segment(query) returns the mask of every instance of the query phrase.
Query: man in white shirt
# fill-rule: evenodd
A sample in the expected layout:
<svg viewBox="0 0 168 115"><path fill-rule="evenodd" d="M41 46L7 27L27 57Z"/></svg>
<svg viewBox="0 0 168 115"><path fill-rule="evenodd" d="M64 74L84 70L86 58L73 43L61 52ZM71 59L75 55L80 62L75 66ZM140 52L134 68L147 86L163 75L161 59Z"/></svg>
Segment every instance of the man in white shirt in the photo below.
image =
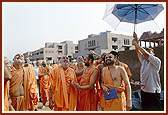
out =
<svg viewBox="0 0 168 115"><path fill-rule="evenodd" d="M161 67L161 61L158 57L154 56L154 50L152 48L148 48L147 50L144 49L139 46L135 39L137 38L137 36L135 32L133 35L134 39L135 38L132 42L133 45L135 46L137 54L141 64L140 77L141 83L145 85L141 87L141 93L142 103L142 107L144 111L156 111L161 110L160 98L161 88L160 76L159 72Z"/></svg>
<svg viewBox="0 0 168 115"><path fill-rule="evenodd" d="M41 101L40 88L38 74L39 69L40 65L40 62L38 61L36 61L36 66L34 67L36 79L37 81L37 89L38 97L39 101Z"/></svg>

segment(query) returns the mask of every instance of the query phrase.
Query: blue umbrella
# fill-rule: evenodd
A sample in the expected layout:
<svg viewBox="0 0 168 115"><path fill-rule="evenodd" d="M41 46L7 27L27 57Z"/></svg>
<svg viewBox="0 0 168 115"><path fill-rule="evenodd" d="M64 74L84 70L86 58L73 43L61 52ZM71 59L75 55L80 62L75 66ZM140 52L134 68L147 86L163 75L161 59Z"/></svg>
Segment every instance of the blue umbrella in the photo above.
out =
<svg viewBox="0 0 168 115"><path fill-rule="evenodd" d="M160 12L164 9L162 4L115 4L110 12L112 14L121 22L126 22L135 24L134 25L134 31L135 33L135 28L136 24L137 24L148 21L153 20L154 22L154 20ZM118 26L120 23L117 25Z"/></svg>

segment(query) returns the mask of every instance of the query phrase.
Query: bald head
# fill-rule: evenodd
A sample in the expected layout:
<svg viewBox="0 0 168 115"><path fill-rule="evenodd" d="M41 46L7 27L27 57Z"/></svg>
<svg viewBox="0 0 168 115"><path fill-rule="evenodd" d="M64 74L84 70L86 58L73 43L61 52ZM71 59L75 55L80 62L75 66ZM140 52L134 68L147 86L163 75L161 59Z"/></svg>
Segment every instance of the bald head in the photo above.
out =
<svg viewBox="0 0 168 115"><path fill-rule="evenodd" d="M68 56L62 56L60 60L60 62L63 68L65 68L69 67L69 61Z"/></svg>
<svg viewBox="0 0 168 115"><path fill-rule="evenodd" d="M45 61L47 60L43 60L42 62L42 66L45 67L46 67L47 62Z"/></svg>
<svg viewBox="0 0 168 115"><path fill-rule="evenodd" d="M39 67L40 65L40 61L36 61L36 66Z"/></svg>
<svg viewBox="0 0 168 115"><path fill-rule="evenodd" d="M20 54L16 54L13 59L14 63L24 63L24 56L23 55L19 53Z"/></svg>
<svg viewBox="0 0 168 115"><path fill-rule="evenodd" d="M25 58L25 63L29 63L30 61L30 59L29 58Z"/></svg>
<svg viewBox="0 0 168 115"><path fill-rule="evenodd" d="M84 61L82 56L78 56L77 59L77 63L83 63Z"/></svg>

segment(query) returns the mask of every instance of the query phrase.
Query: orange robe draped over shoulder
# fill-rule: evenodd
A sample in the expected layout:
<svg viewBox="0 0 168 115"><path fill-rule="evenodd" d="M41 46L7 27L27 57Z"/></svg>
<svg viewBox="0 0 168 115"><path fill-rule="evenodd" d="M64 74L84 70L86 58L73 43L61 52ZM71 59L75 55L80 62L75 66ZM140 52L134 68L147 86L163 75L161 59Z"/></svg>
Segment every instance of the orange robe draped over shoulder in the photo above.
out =
<svg viewBox="0 0 168 115"><path fill-rule="evenodd" d="M9 100L8 102L9 95L10 81L8 80L9 81L5 81L4 84L4 111L9 111ZM8 66L8 67L10 71L11 73L13 69L14 71L14 67L12 66Z"/></svg>
<svg viewBox="0 0 168 115"><path fill-rule="evenodd" d="M79 89L77 89L77 104L76 111L78 111L79 107L79 103L80 105L79 100ZM83 75L78 75L77 77L77 81L79 84L82 76ZM77 65L76 64L75 69L78 73L80 71ZM83 63L82 67L84 68L85 67Z"/></svg>
<svg viewBox="0 0 168 115"><path fill-rule="evenodd" d="M23 85L24 87L24 95L22 96L15 97L11 97L12 101L12 106L14 107L15 111L24 111L28 109L28 105L27 107L29 101L28 94L28 81L29 83L28 78L28 71L27 71L23 68L19 69L16 69L12 71L12 77L10 83L10 89L9 91L11 96L15 94Z"/></svg>
<svg viewBox="0 0 168 115"><path fill-rule="evenodd" d="M96 89L94 88L90 88L92 89L81 89L79 92L79 106L78 110L81 111L95 111L97 110L96 99ZM84 86L89 84L90 83L90 79L93 72L95 68L94 64L93 66L92 64L91 67L90 65L82 76L80 83L81 86Z"/></svg>
<svg viewBox="0 0 168 115"><path fill-rule="evenodd" d="M73 111L75 109L77 102L77 92L76 88L72 87L70 83L72 82L76 82L76 74L74 70L72 68L68 67L66 71L61 67L61 65L58 66L58 67L53 70L52 75L52 82L51 86L54 97L54 110L57 111Z"/></svg>
<svg viewBox="0 0 168 115"><path fill-rule="evenodd" d="M28 66L29 70L28 69L29 73L29 90L28 88L29 92L29 96L30 100L29 107L28 106L29 111L33 111L37 108L38 104L38 100L37 89L37 81L35 76L35 72L33 67L30 63Z"/></svg>
<svg viewBox="0 0 168 115"><path fill-rule="evenodd" d="M104 67L102 71L102 76L101 76L102 78L101 79L105 86L109 88L116 88L118 94L118 98L113 99L109 100L105 100L104 95L102 90L101 92L100 105L102 106L102 110L105 111L126 111L126 99L125 94L124 90L125 92L125 88L121 86L122 87L117 87L113 85L113 80L111 78L110 72L108 68L109 67Z"/></svg>
<svg viewBox="0 0 168 115"><path fill-rule="evenodd" d="M46 103L49 99L49 91L51 83L50 81L51 77L50 79L50 74L47 74L49 75L45 75L38 78L40 78L39 83L40 81L40 90L41 96L43 103L43 104L47 104ZM40 67L39 69L39 73L37 74L43 74L49 71L49 66L45 66L47 67Z"/></svg>
<svg viewBox="0 0 168 115"><path fill-rule="evenodd" d="M4 83L4 111L9 111L8 101L9 95L9 89L10 81L9 80L5 82Z"/></svg>

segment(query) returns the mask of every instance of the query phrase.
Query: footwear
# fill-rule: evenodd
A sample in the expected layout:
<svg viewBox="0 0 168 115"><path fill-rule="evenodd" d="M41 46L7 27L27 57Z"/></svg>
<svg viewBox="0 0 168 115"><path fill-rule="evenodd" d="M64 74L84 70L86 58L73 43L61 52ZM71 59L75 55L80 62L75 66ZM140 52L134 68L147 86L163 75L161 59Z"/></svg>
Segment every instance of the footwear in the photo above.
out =
<svg viewBox="0 0 168 115"><path fill-rule="evenodd" d="M46 107L44 106L43 104L42 109Z"/></svg>

